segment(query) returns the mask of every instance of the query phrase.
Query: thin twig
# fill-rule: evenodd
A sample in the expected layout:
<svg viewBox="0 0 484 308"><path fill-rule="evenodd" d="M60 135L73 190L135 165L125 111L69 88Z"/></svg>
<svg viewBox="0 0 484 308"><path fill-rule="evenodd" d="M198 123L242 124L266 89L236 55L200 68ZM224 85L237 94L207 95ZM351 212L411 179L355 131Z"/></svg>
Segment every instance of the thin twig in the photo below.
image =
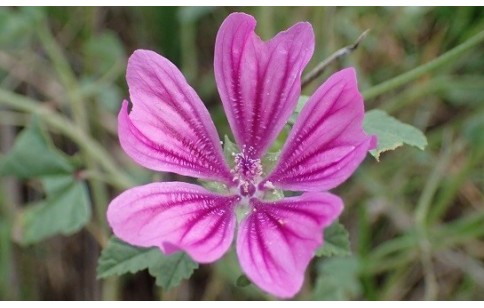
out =
<svg viewBox="0 0 484 308"><path fill-rule="evenodd" d="M332 54L327 58L318 64L313 70L303 77L302 84L302 88L306 87L310 83L322 74L326 69L330 65L337 60L353 52L358 47L362 40L366 37L370 30L371 29L367 29L361 34L353 44L349 45L338 50Z"/></svg>

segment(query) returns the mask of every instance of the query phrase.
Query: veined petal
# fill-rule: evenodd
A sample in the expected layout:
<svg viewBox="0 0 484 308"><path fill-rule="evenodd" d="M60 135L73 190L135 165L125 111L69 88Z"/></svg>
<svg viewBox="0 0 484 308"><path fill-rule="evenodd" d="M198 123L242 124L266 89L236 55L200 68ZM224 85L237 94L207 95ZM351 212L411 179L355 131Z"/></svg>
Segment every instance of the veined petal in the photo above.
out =
<svg viewBox="0 0 484 308"><path fill-rule="evenodd" d="M152 51L142 50L136 50L129 59L127 71L127 80L133 107L129 116L127 102L124 102L118 117L118 133L121 145L127 154L144 167L159 171L173 172L183 175L212 180L217 180L227 184L231 183L230 169L224 159L218 134L206 108L195 92L187 83L180 71L168 60Z"/></svg>
<svg viewBox="0 0 484 308"><path fill-rule="evenodd" d="M323 229L331 224L340 214L343 208L342 200L338 197L329 193L311 192L297 197L293 197L271 202L252 199L250 203L252 211L241 223L238 233L237 242L237 252L242 269L251 280L262 289L278 297L285 298L294 296L301 288L304 278L305 271L316 250L323 242Z"/></svg>
<svg viewBox="0 0 484 308"><path fill-rule="evenodd" d="M358 90L355 70L350 68L336 73L329 78L310 98L301 112L282 150L278 163L266 180L271 182L276 188L297 191L318 191L331 189L343 182L352 174L365 157L368 151L376 146L376 136L367 136L362 127L364 112L363 98Z"/></svg>
<svg viewBox="0 0 484 308"><path fill-rule="evenodd" d="M269 41L263 42L254 32L256 21L252 16L241 13L232 13L223 23L217 35L216 41L214 66L217 85L228 120L239 148L245 148L252 157L259 158L264 154L284 126L294 109L301 91L301 73L311 57L314 49L314 34L309 23L299 23L279 34Z"/></svg>
<svg viewBox="0 0 484 308"><path fill-rule="evenodd" d="M237 196L224 196L216 194L196 185L178 182L164 182L148 184L129 189L117 197L110 203L107 214L108 221L115 235L121 239L133 245L145 247L158 246L166 255L181 250L189 254L193 260L202 263L212 262L220 258L229 248L233 239L236 222L234 207L241 198Z"/></svg>

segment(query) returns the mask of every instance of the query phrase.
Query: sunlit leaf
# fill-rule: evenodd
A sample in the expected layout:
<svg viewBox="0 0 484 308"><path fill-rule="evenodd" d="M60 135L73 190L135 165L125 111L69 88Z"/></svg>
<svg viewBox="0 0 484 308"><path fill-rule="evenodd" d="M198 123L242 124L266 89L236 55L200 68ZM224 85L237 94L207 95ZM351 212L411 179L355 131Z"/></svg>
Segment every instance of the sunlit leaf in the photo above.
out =
<svg viewBox="0 0 484 308"><path fill-rule="evenodd" d="M371 110L366 113L363 126L367 134L375 134L378 138L378 145L376 149L369 152L378 160L382 152L393 150L405 144L411 145L423 150L427 144L427 140L424 134L418 129L408 124L403 123L390 116L382 110Z"/></svg>

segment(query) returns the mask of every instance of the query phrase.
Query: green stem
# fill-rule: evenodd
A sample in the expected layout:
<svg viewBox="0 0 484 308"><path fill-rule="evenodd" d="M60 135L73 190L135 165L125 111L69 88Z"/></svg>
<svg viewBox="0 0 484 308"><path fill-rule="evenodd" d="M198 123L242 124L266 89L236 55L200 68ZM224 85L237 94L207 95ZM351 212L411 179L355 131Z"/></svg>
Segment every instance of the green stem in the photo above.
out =
<svg viewBox="0 0 484 308"><path fill-rule="evenodd" d="M402 86L421 77L426 74L438 68L451 63L466 52L484 41L484 30L483 30L463 43L452 49L440 56L429 62L414 69L375 86L367 90L363 91L363 95L366 101L387 92Z"/></svg>
<svg viewBox="0 0 484 308"><path fill-rule="evenodd" d="M48 28L47 21L43 22L38 29L38 36L49 57L53 64L54 68L59 76L60 81L65 89L70 102L71 102L73 116L76 123L84 130L88 128L87 116L83 107L83 101L77 86L76 76L62 50Z"/></svg>
<svg viewBox="0 0 484 308"><path fill-rule="evenodd" d="M125 189L136 185L127 175L120 171L121 169L115 165L111 156L100 144L89 136L77 126L73 125L70 121L54 112L50 109L46 107L40 102L33 100L29 98L6 90L0 89L0 104L6 105L18 110L38 115L50 126L58 131L72 140L93 157L109 174L113 182L118 189Z"/></svg>

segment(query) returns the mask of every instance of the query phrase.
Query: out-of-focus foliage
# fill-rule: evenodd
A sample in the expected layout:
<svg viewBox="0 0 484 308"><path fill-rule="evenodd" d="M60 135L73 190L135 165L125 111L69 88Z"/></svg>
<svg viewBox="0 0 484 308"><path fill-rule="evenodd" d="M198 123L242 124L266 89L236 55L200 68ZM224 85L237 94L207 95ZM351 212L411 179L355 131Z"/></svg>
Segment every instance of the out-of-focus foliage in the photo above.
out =
<svg viewBox="0 0 484 308"><path fill-rule="evenodd" d="M324 245L316 251L316 255L319 257L323 256L327 257L336 256L342 257L347 256L351 254L349 238L348 232L344 226L337 222L327 228L324 232Z"/></svg>
<svg viewBox="0 0 484 308"><path fill-rule="evenodd" d="M269 299L267 295L244 279L233 250L216 264L198 266L182 254L165 257L155 249L137 249L111 238L105 217L106 206L113 197L128 186L159 180L178 180L177 175L155 174L134 164L120 149L116 134L116 117L122 99L129 97L124 77L128 55L137 48L153 49L167 57L179 67L206 104L221 136L230 136L223 141L229 161L236 148L218 97L213 76L213 51L216 32L224 18L232 11L246 11L258 19L257 32L265 39L300 20L308 20L314 26L317 46L306 73L335 51L352 43L365 29L372 29L357 50L330 65L322 76L304 88L300 107L329 74L345 66L356 66L360 89L364 92L372 87L426 63L484 31L483 8L266 8L183 8L0 8L0 220L0 299ZM423 152L414 147L404 147L380 154L379 163L369 157L351 180L336 189L346 204L341 221L325 231L326 243L309 267L305 284L296 299L319 300L368 299L372 300L429 299L484 299L484 164L484 98L483 94L484 50L481 43L455 60L412 81L366 101L366 110L379 109L402 122L418 128L427 136L428 146ZM289 132L289 125L279 137L263 165L270 167ZM403 141L422 148L425 141L412 130L412 138L388 139L389 149ZM379 111L371 111L366 115L374 117L370 126L376 129L385 121L394 121ZM96 267L98 277L112 277L96 281ZM224 187L208 187L223 191Z"/></svg>

